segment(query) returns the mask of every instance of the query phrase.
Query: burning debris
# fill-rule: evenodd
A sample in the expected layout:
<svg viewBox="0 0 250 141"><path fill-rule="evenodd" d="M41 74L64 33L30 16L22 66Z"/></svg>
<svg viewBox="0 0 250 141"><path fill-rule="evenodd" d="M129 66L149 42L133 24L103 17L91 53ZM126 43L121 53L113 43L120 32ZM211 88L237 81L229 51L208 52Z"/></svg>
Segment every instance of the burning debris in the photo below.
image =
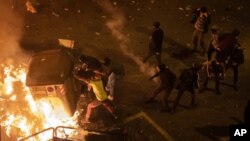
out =
<svg viewBox="0 0 250 141"><path fill-rule="evenodd" d="M33 97L29 90L25 85L26 72L26 68L23 66L5 65L1 64L1 78L2 80L0 85L1 87L0 91L1 109L0 108L1 116L0 115L1 123L1 135L3 135L2 140L16 140L27 136L46 128L60 126L58 125L71 126L77 126L76 122L71 118L64 113L67 113L61 109L59 104L58 107L53 107L51 105L52 100L41 99L36 101ZM36 137L36 140L42 140L38 138L45 138L49 139L51 136L43 134L39 137ZM54 112L56 108L58 109L57 112Z"/></svg>

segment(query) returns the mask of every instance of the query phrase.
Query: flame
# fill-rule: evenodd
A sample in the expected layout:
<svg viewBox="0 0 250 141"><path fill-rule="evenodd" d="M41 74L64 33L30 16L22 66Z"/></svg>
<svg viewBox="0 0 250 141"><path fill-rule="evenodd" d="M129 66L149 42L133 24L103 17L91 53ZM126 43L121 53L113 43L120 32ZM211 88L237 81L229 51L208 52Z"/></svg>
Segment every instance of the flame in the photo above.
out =
<svg viewBox="0 0 250 141"><path fill-rule="evenodd" d="M4 80L0 84L0 107L1 132L4 130L7 140L19 139L33 134L44 129L52 127L63 126L77 127L77 122L75 117L70 117L67 113L63 106L63 103L57 98L45 98L37 100L34 99L28 87L25 86L26 70L24 66L5 65L1 64L2 73L0 79ZM48 140L52 138L52 131L40 135L31 139L32 141L37 140ZM57 136L64 136L62 133Z"/></svg>

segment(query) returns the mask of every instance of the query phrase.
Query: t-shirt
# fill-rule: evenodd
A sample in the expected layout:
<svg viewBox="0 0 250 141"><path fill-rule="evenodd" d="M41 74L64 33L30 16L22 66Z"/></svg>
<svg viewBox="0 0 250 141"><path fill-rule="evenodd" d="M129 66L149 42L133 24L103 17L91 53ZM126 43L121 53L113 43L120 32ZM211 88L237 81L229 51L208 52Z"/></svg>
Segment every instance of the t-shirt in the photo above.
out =
<svg viewBox="0 0 250 141"><path fill-rule="evenodd" d="M97 100L102 101L106 100L107 98L107 94L105 90L104 89L103 84L101 79L97 80L90 80L90 83L89 83L92 88L95 95L97 99Z"/></svg>

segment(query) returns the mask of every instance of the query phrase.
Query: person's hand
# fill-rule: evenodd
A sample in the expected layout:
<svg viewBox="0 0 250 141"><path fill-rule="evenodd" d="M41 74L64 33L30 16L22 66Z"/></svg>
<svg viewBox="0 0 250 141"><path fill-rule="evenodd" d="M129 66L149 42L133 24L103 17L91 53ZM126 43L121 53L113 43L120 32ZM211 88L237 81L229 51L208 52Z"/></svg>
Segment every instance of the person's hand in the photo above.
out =
<svg viewBox="0 0 250 141"><path fill-rule="evenodd" d="M108 95L108 99L111 101L115 100L113 99L115 98L111 95Z"/></svg>
<svg viewBox="0 0 250 141"><path fill-rule="evenodd" d="M214 48L218 51L221 51L221 49L219 48Z"/></svg>
<svg viewBox="0 0 250 141"><path fill-rule="evenodd" d="M106 85L105 90L108 91L109 91L109 89Z"/></svg>
<svg viewBox="0 0 250 141"><path fill-rule="evenodd" d="M92 90L91 89L91 85L88 84L88 91Z"/></svg>
<svg viewBox="0 0 250 141"><path fill-rule="evenodd" d="M72 72L73 76L77 76L76 75L77 70L73 70Z"/></svg>

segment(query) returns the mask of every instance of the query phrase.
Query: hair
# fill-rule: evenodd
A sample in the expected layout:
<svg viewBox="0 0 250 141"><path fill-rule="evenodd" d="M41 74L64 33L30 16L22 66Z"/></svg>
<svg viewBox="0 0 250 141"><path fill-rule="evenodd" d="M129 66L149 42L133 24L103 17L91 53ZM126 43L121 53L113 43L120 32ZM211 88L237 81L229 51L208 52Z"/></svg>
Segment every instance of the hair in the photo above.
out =
<svg viewBox="0 0 250 141"><path fill-rule="evenodd" d="M218 32L219 31L215 29L211 29L211 31L213 34Z"/></svg>
<svg viewBox="0 0 250 141"><path fill-rule="evenodd" d="M83 63L86 62L86 56L84 55L80 55L79 60L79 61Z"/></svg>
<svg viewBox="0 0 250 141"><path fill-rule="evenodd" d="M104 60L104 64L105 66L109 66L111 62L110 58L106 57L102 60Z"/></svg>
<svg viewBox="0 0 250 141"><path fill-rule="evenodd" d="M153 25L155 28L159 28L160 26L160 22L157 21L153 23Z"/></svg>
<svg viewBox="0 0 250 141"><path fill-rule="evenodd" d="M213 25L210 29L212 33L216 33L218 30L218 26L217 25Z"/></svg>
<svg viewBox="0 0 250 141"><path fill-rule="evenodd" d="M203 5L200 9L201 12L207 12L207 8L204 6Z"/></svg>
<svg viewBox="0 0 250 141"><path fill-rule="evenodd" d="M81 76L85 78L86 79L92 79L94 77L95 73L91 71L84 71L84 74L83 72Z"/></svg>

